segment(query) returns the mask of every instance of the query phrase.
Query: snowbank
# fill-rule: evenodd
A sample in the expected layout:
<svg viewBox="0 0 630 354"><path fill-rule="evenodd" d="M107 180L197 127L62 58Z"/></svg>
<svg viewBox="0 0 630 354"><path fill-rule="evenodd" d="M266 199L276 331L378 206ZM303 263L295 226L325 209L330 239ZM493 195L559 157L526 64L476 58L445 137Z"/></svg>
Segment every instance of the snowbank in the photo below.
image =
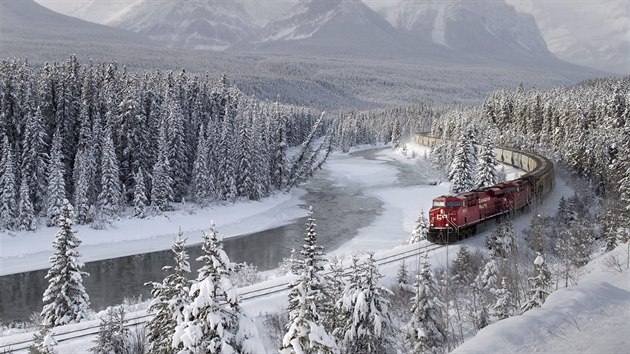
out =
<svg viewBox="0 0 630 354"><path fill-rule="evenodd" d="M541 308L531 310L521 315L497 322L479 331L476 336L454 350L453 353L507 353L530 352L575 353L628 353L630 349L630 291L629 272L625 265L629 245L622 245L612 252L623 261L624 270L620 272L608 270L603 261L609 254L601 255L589 263L585 269L589 272L577 286L558 290L552 293Z"/></svg>
<svg viewBox="0 0 630 354"><path fill-rule="evenodd" d="M225 238L266 230L288 224L293 220L307 215L307 211L299 206L305 190L297 188L288 193L278 193L259 201L241 201L228 205L219 205L197 209L187 208L144 219L124 218L114 222L107 230L95 230L86 225L74 225L79 237L83 242L79 249L82 254L82 261L87 262L161 250L169 249L177 231L180 227L188 239L188 244L198 243L202 241L201 230L208 229L212 220ZM34 232L0 232L0 276L14 273L49 268L49 258L52 254L52 240L57 228L49 227L42 227Z"/></svg>

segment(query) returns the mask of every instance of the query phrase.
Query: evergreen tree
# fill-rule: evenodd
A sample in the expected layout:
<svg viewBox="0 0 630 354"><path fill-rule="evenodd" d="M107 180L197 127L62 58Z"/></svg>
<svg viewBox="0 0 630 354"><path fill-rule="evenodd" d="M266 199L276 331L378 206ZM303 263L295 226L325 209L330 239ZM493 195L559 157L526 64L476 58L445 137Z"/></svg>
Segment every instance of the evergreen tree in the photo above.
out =
<svg viewBox="0 0 630 354"><path fill-rule="evenodd" d="M61 136L58 130L56 131L53 137L49 167L48 178L47 209L47 226L53 226L58 224L58 220L63 206L63 202L66 197L65 181L64 177L65 173L65 166L63 162L63 158L61 146Z"/></svg>
<svg viewBox="0 0 630 354"><path fill-rule="evenodd" d="M392 133L391 137L392 147L396 149L400 147L401 130L399 121L397 120L396 120L392 129Z"/></svg>
<svg viewBox="0 0 630 354"><path fill-rule="evenodd" d="M475 179L475 188L479 189L480 188L493 186L498 183L497 170L498 162L496 158L492 141L490 137L487 137L479 152L480 158Z"/></svg>
<svg viewBox="0 0 630 354"><path fill-rule="evenodd" d="M550 274L546 266L545 261L541 254L539 252L534 262L535 268L535 276L529 278L529 285L528 300L522 307L523 311L527 311L533 308L541 307L549 294L550 284Z"/></svg>
<svg viewBox="0 0 630 354"><path fill-rule="evenodd" d="M39 330L34 333L33 338L33 343L28 348L28 354L56 354L56 350L54 348L57 344L56 340L48 327L41 325Z"/></svg>
<svg viewBox="0 0 630 354"><path fill-rule="evenodd" d="M476 160L475 150L472 142L470 139L468 134L462 134L458 141L454 158L450 168L449 176L448 177L452 184L451 187L451 192L455 194L464 193L473 189L474 183L474 175Z"/></svg>
<svg viewBox="0 0 630 354"><path fill-rule="evenodd" d="M171 169L167 151L166 128L164 125L160 129L160 135L158 141L158 157L153 169L151 197L151 204L156 207L161 211L169 210L171 208L170 203L173 199L172 180L170 176L170 171Z"/></svg>
<svg viewBox="0 0 630 354"><path fill-rule="evenodd" d="M46 192L46 161L48 160L45 148L45 142L46 136L41 109L38 107L35 111L30 113L27 117L24 135L22 142L22 154L21 171L23 178L27 178L35 212L38 213L45 208L44 204Z"/></svg>
<svg viewBox="0 0 630 354"><path fill-rule="evenodd" d="M342 339L342 343L345 352L354 353L384 352L389 339L388 334L392 329L388 311L389 301L386 297L392 293L388 289L378 286L378 281L381 277L376 266L376 261L371 253L364 264L354 268L347 286L338 303L345 319L344 323L338 331Z"/></svg>
<svg viewBox="0 0 630 354"><path fill-rule="evenodd" d="M496 302L492 309L495 316L500 320L508 318L512 315L514 308L513 300L512 295L508 288L506 284L505 278L503 277L501 282L501 286L497 289L494 294L496 298Z"/></svg>
<svg viewBox="0 0 630 354"><path fill-rule="evenodd" d="M99 331L97 338L92 342L96 345L89 350L89 351L100 354L119 353L121 354L130 352L129 343L130 330L126 328L124 323L125 319L125 311L123 306L119 306L116 308L108 307L106 314L101 320Z"/></svg>
<svg viewBox="0 0 630 354"><path fill-rule="evenodd" d="M190 293L191 302L183 310L184 318L182 322L178 324L173 337L173 346L187 353L222 353L227 352L254 353L260 346L258 335L253 324L240 310L237 288L233 286L229 278L234 268L223 248L214 224L212 224L210 234L204 232L202 249L204 254L196 259L204 265L198 270L197 282L191 286Z"/></svg>
<svg viewBox="0 0 630 354"><path fill-rule="evenodd" d="M412 318L406 326L406 341L409 347L413 348L413 353L441 353L446 342L446 326L444 322L442 311L443 304L439 299L434 275L428 263L426 251L422 254L422 262L420 273L416 276L416 280L414 286L415 293L411 303Z"/></svg>
<svg viewBox="0 0 630 354"><path fill-rule="evenodd" d="M209 167L208 162L209 153L204 130L202 125L200 127L195 159L193 164L192 179L192 194L196 202L201 205L207 203L209 198L213 194L211 190L213 187L210 179L212 178Z"/></svg>
<svg viewBox="0 0 630 354"><path fill-rule="evenodd" d="M327 306L331 300L325 290L326 284L326 279L323 274L323 247L317 245L316 225L311 206L308 220L304 245L301 253L304 258L304 265L298 282L292 286L289 296L289 322L286 326L288 330L283 339L280 351L282 353L338 353L335 342L326 331L322 323L327 312Z"/></svg>
<svg viewBox="0 0 630 354"><path fill-rule="evenodd" d="M398 286L402 288L402 289L406 289L409 285L409 276L406 264L407 263L403 260L400 265L398 269L396 278Z"/></svg>
<svg viewBox="0 0 630 354"><path fill-rule="evenodd" d="M14 168L13 153L12 153L8 138L4 135L2 150L2 155L0 161L0 230L5 229L13 229L16 225L17 200L16 189L16 178Z"/></svg>
<svg viewBox="0 0 630 354"><path fill-rule="evenodd" d="M277 103L276 105L274 115L275 120L272 125L275 129L272 135L272 140L270 141L271 147L270 151L274 154L270 166L271 170L271 184L277 189L283 189L287 181L288 167L287 152L288 146L286 130L287 128L287 119L285 115L281 113Z"/></svg>
<svg viewBox="0 0 630 354"><path fill-rule="evenodd" d="M121 191L121 185L119 177L119 170L110 130L106 128L103 142L101 164L101 191L98 197L98 215L104 220L108 220L116 215L122 203L123 199Z"/></svg>
<svg viewBox="0 0 630 354"><path fill-rule="evenodd" d="M75 217L78 224L85 224L91 221L92 217L91 212L90 200L91 176L92 169L89 165L93 162L87 160L92 156L85 148L80 148L75 161L75 193L74 198L76 209Z"/></svg>
<svg viewBox="0 0 630 354"><path fill-rule="evenodd" d="M427 239L429 229L427 223L423 210L422 209L415 223L414 228L411 233L409 238L408 243L411 244L417 243Z"/></svg>
<svg viewBox="0 0 630 354"><path fill-rule="evenodd" d="M37 221L34 210L33 205L31 201L31 194L29 188L28 179L24 175L20 187L20 195L18 217L18 229L25 231L34 231L37 226Z"/></svg>
<svg viewBox="0 0 630 354"><path fill-rule="evenodd" d="M41 315L44 325L49 326L58 326L70 323L75 323L87 318L90 310L89 298L83 285L83 277L90 275L83 271L83 263L78 260L80 254L76 249L81 243L72 227L72 207L66 198L64 199L58 220L60 229L57 233L53 242L54 254L50 259L51 267L46 275L49 285L43 295L44 306Z"/></svg>
<svg viewBox="0 0 630 354"><path fill-rule="evenodd" d="M156 315L147 323L148 330L149 348L148 352L163 354L172 352L172 344L176 326L184 320L184 308L190 302L189 295L189 282L186 277L190 270L187 252L185 246L186 239L183 239L181 229L177 237L174 241L172 247L174 266L166 266L161 269L169 273L161 283L153 282L145 284L152 287L151 293L154 298L149 307L148 313Z"/></svg>
<svg viewBox="0 0 630 354"><path fill-rule="evenodd" d="M134 210L134 216L141 218L145 218L145 209L148 202L146 196L144 178L142 168L138 168L140 169L134 174L134 196L133 200Z"/></svg>

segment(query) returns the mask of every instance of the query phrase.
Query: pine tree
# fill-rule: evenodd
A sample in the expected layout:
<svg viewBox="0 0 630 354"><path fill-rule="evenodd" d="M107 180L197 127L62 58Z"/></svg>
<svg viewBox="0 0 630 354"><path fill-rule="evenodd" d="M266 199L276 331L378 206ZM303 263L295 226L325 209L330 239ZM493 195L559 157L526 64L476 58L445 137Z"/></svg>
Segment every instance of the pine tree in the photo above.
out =
<svg viewBox="0 0 630 354"><path fill-rule="evenodd" d="M144 178L143 172L141 168L134 174L134 196L133 200L134 210L134 216L141 218L145 218L145 209L148 202L146 196Z"/></svg>
<svg viewBox="0 0 630 354"><path fill-rule="evenodd" d="M96 345L90 349L91 352L98 353L128 353L130 350L128 342L129 341L130 329L125 327L125 311L123 306L119 306L116 308L108 307L105 316L101 320L99 331L97 338L92 342Z"/></svg>
<svg viewBox="0 0 630 354"><path fill-rule="evenodd" d="M3 139L2 154L0 161L0 230L5 229L13 229L16 225L17 200L16 189L16 175L15 177L13 154L6 134Z"/></svg>
<svg viewBox="0 0 630 354"><path fill-rule="evenodd" d="M64 177L65 173L65 166L63 162L63 157L61 147L61 135L57 129L53 137L49 167L48 178L47 209L47 226L53 226L58 224L58 220L63 206L63 202L66 197L65 181Z"/></svg>
<svg viewBox="0 0 630 354"><path fill-rule="evenodd" d="M83 271L83 264L78 259L81 255L76 249L81 243L72 227L72 207L66 198L64 199L58 220L60 229L57 233L53 242L55 253L50 259L51 267L46 275L49 285L43 295L44 306L41 315L44 325L49 326L58 326L70 323L75 323L87 318L90 310L89 298L83 285L83 277L90 275Z"/></svg>
<svg viewBox="0 0 630 354"><path fill-rule="evenodd" d="M473 189L474 183L474 174L477 157L476 157L474 147L469 135L464 133L460 137L458 141L454 158L450 168L449 176L448 177L451 182L451 192L455 194L467 192Z"/></svg>
<svg viewBox="0 0 630 354"><path fill-rule="evenodd" d="M195 200L198 204L203 205L208 202L208 200L213 193L211 191L212 186L210 181L211 177L208 162L209 153L204 130L202 125L199 130L199 134L196 152L196 156L193 164L192 179L192 194Z"/></svg>
<svg viewBox="0 0 630 354"><path fill-rule="evenodd" d="M435 278L427 260L426 250L422 256L422 262L420 273L416 276L416 280L414 286L415 293L411 303L412 318L406 326L406 341L409 347L413 348L413 353L441 353L446 342L446 326L444 322L442 311L443 304L438 297Z"/></svg>
<svg viewBox="0 0 630 354"><path fill-rule="evenodd" d="M88 159L92 155L85 149L80 148L75 161L75 191L74 200L76 208L75 218L78 224L85 224L91 221L92 219L90 204L90 190L92 187L90 184L91 176L90 176L92 168L89 166L90 162Z"/></svg>
<svg viewBox="0 0 630 354"><path fill-rule="evenodd" d="M271 148L270 151L274 154L272 157L272 162L270 163L271 173L271 184L277 189L283 189L287 182L288 168L287 152L288 146L286 130L287 130L287 119L285 115L279 111L279 104L276 104L274 115L275 122L274 123L275 130L272 134L272 141L270 141Z"/></svg>
<svg viewBox="0 0 630 354"><path fill-rule="evenodd" d="M408 271L405 260L403 260L400 265L398 269L396 277L396 281L399 287L403 289L407 288L409 284L409 276Z"/></svg>
<svg viewBox="0 0 630 354"><path fill-rule="evenodd" d="M196 353L218 353L227 352L254 353L255 348L260 347L257 331L252 331L251 320L241 312L236 288L229 279L234 268L223 248L214 224L212 224L210 234L204 232L202 249L204 254L196 259L204 265L198 270L197 282L191 286L190 293L191 302L183 309L184 319L176 327L173 339L173 345L185 352Z"/></svg>
<svg viewBox="0 0 630 354"><path fill-rule="evenodd" d="M103 220L108 220L116 215L122 203L123 199L121 191L121 185L119 177L119 170L110 130L106 128L103 142L101 164L101 190L97 201L99 217Z"/></svg>
<svg viewBox="0 0 630 354"><path fill-rule="evenodd" d="M292 286L289 296L289 322L287 326L288 331L285 335L280 349L280 353L338 353L336 345L322 324L331 300L325 290L326 284L326 279L323 275L324 263L322 247L317 245L316 225L311 206L309 214L303 248L301 253L304 258L304 265L298 282Z"/></svg>
<svg viewBox="0 0 630 354"><path fill-rule="evenodd" d="M549 294L550 284L550 274L546 266L545 261L542 255L539 252L534 262L535 268L535 276L529 278L529 285L528 300L522 307L522 311L527 311L533 308L541 307Z"/></svg>
<svg viewBox="0 0 630 354"><path fill-rule="evenodd" d="M166 127L162 124L158 141L158 156L157 161L153 168L151 196L151 204L156 207L161 211L169 210L171 208L170 203L173 199L172 180L170 176L170 172L171 168L167 153Z"/></svg>
<svg viewBox="0 0 630 354"><path fill-rule="evenodd" d="M172 353L172 348L173 336L175 332L176 326L184 320L184 315L183 311L186 305L190 303L189 294L189 282L185 276L190 272L190 267L188 261L188 255L185 247L186 239L182 238L181 229L177 237L174 241L172 247L174 266L166 266L161 269L169 273L161 283L153 282L144 284L152 287L151 292L153 299L147 313L155 314L148 324L149 353Z"/></svg>
<svg viewBox="0 0 630 354"><path fill-rule="evenodd" d="M346 287L338 304L345 320L342 326L338 331L345 352L356 353L384 352L389 339L388 334L392 329L388 311L389 302L387 298L391 293L388 289L377 286L378 281L381 277L376 266L376 261L371 253L364 264L354 268Z"/></svg>
<svg viewBox="0 0 630 354"><path fill-rule="evenodd" d="M24 175L20 187L20 195L18 217L18 229L25 231L34 231L37 226L37 221L34 210L33 205L31 201L31 194L29 188L28 179Z"/></svg>
<svg viewBox="0 0 630 354"><path fill-rule="evenodd" d="M393 148L396 149L400 147L401 130L399 120L395 120L392 130L391 140Z"/></svg>
<svg viewBox="0 0 630 354"><path fill-rule="evenodd" d="M501 286L497 289L496 289L494 294L497 300L492 309L494 315L500 320L508 318L512 315L514 308L513 300L512 295L508 288L506 284L505 278L503 277L501 282Z"/></svg>
<svg viewBox="0 0 630 354"><path fill-rule="evenodd" d="M57 344L56 340L48 327L41 325L39 330L34 333L33 338L33 343L28 348L28 354L56 354L57 352L54 348Z"/></svg>
<svg viewBox="0 0 630 354"><path fill-rule="evenodd" d="M417 243L427 239L428 233L428 227L426 219L424 215L424 211L422 209L415 223L414 228L411 233L409 238L408 243L411 244Z"/></svg>
<svg viewBox="0 0 630 354"><path fill-rule="evenodd" d="M492 186L498 183L497 172L498 160L497 162L492 141L489 136L484 142L479 152L480 158L475 179L475 188L479 189L480 188Z"/></svg>
<svg viewBox="0 0 630 354"><path fill-rule="evenodd" d="M43 119L40 106L36 110L27 116L24 137L22 141L22 151L21 174L27 178L35 212L38 213L45 208L44 204L46 191L46 167L47 155L45 149L45 144L46 132L45 134Z"/></svg>

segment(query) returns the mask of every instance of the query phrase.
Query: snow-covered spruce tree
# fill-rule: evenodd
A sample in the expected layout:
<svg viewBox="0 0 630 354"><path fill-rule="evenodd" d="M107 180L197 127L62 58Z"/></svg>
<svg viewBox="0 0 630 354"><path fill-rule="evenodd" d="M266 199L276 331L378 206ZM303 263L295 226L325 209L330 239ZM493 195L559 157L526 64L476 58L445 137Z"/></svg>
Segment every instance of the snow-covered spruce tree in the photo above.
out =
<svg viewBox="0 0 630 354"><path fill-rule="evenodd" d="M341 337L342 352L351 353L361 353L384 352L389 341L389 336L392 329L391 321L388 312L389 301L387 297L391 295L391 291L386 288L378 286L378 282L381 277L377 267L373 254L371 253L365 263L358 266L355 266L340 300L338 300L338 304L345 320L338 331Z"/></svg>
<svg viewBox="0 0 630 354"><path fill-rule="evenodd" d="M525 237L528 242L529 246L532 251L542 253L544 249L544 241L545 229L544 220L541 215L533 213L529 228Z"/></svg>
<svg viewBox="0 0 630 354"><path fill-rule="evenodd" d="M81 243L72 227L72 205L64 198L58 221L60 229L57 233L53 242L54 254L50 259L51 267L46 275L49 285L43 295L44 306L41 315L43 324L47 326L58 326L81 321L89 316L90 308L89 297L82 283L84 276L90 275L83 271L83 263L78 260L80 254L76 249Z"/></svg>
<svg viewBox="0 0 630 354"><path fill-rule="evenodd" d="M39 107L26 117L26 123L22 145L22 151L21 174L27 176L32 198L34 210L38 214L44 207L44 198L46 191L46 167L47 155L45 149L45 144L46 134L44 128L43 117Z"/></svg>
<svg viewBox="0 0 630 354"><path fill-rule="evenodd" d="M151 204L161 211L165 211L171 208L170 204L173 200L172 177L171 179L170 172L171 169L168 157L168 151L166 127L164 122L162 122L158 140L158 157L153 169L152 179L151 200Z"/></svg>
<svg viewBox="0 0 630 354"><path fill-rule="evenodd" d="M28 354L57 354L56 350L54 349L57 343L53 335L50 330L47 326L41 325L38 330L34 333L33 338L33 342L28 348Z"/></svg>
<svg viewBox="0 0 630 354"><path fill-rule="evenodd" d="M426 251L422 254L421 268L420 272L416 277L414 286L415 294L411 301L411 307L412 317L409 323L405 326L406 336L406 341L409 348L413 348L413 353L439 353L443 352L446 341L446 326L444 322L443 305L438 296L437 286L435 278L427 259Z"/></svg>
<svg viewBox="0 0 630 354"><path fill-rule="evenodd" d="M489 250L490 248L490 256L494 258L510 258L515 250L516 244L516 236L511 221L508 219L503 219L486 239L486 245Z"/></svg>
<svg viewBox="0 0 630 354"><path fill-rule="evenodd" d="M527 311L533 308L541 307L549 294L549 290L551 286L550 274L545 263L543 256L539 252L534 262L535 268L535 276L528 279L529 283L528 300L522 307L522 311Z"/></svg>
<svg viewBox="0 0 630 354"><path fill-rule="evenodd" d="M119 170L115 151L110 129L106 128L103 139L101 163L101 191L98 196L97 205L98 209L97 214L101 221L109 221L117 214L123 199L121 189L121 185L119 177Z"/></svg>
<svg viewBox="0 0 630 354"><path fill-rule="evenodd" d="M193 163L192 178L192 195L198 204L203 205L208 202L209 197L213 194L210 189L213 186L209 183L211 177L208 162L209 152L204 129L202 124L199 129L199 134L195 159Z"/></svg>
<svg viewBox="0 0 630 354"><path fill-rule="evenodd" d="M144 175L141 167L134 175L134 195L133 200L134 212L134 216L141 218L145 218L145 211L148 201L146 195L146 189L144 181Z"/></svg>
<svg viewBox="0 0 630 354"><path fill-rule="evenodd" d="M22 181L20 187L20 195L18 211L17 226L18 229L24 231L32 231L36 229L37 225L37 221L34 210L33 204L31 201L31 195L29 187L28 179L23 176Z"/></svg>
<svg viewBox="0 0 630 354"><path fill-rule="evenodd" d="M401 133L401 129L399 120L396 120L392 128L391 141L394 149L398 149L400 146Z"/></svg>
<svg viewBox="0 0 630 354"><path fill-rule="evenodd" d="M261 346L255 326L240 310L237 288L233 285L229 278L234 268L223 248L214 224L212 224L209 234L204 232L203 236L202 255L195 260L204 265L198 270L197 282L190 287L190 303L183 309L184 319L177 325L173 338L173 347L180 350L180 353L225 353L229 352L248 353L256 353Z"/></svg>
<svg viewBox="0 0 630 354"><path fill-rule="evenodd" d="M340 327L343 319L339 307L335 304L337 300L341 298L346 285L345 270L343 263L340 258L334 257L329 262L330 266L330 270L328 274L326 274L327 292L331 300L331 304L330 311L325 313L323 320L326 331L330 334L335 335L335 330Z"/></svg>
<svg viewBox="0 0 630 354"><path fill-rule="evenodd" d="M496 156L494 151L493 140L488 136L484 141L479 152L479 161L475 178L475 188L480 188L492 186L498 183L497 172L498 161L496 160Z"/></svg>
<svg viewBox="0 0 630 354"><path fill-rule="evenodd" d="M90 190L93 189L90 176L92 168L90 165L94 161L87 161L92 157L90 152L83 148L80 148L75 159L75 169L74 167L75 185L74 201L75 205L75 219L78 224L85 224L92 221L90 198Z"/></svg>
<svg viewBox="0 0 630 354"><path fill-rule="evenodd" d="M497 301L496 296L496 292L499 287L499 272L497 263L492 255L490 259L483 267L476 278L473 284L473 289L476 295L473 300L477 302L474 307L473 316L476 328L479 329L486 327L490 323L489 314L489 310Z"/></svg>
<svg viewBox="0 0 630 354"><path fill-rule="evenodd" d="M124 326L125 316L125 311L123 306L118 306L117 308L109 307L105 315L101 320L99 331L97 337L93 342L95 345L89 351L100 354L109 353L130 353L129 342L130 330Z"/></svg>
<svg viewBox="0 0 630 354"><path fill-rule="evenodd" d="M153 318L147 324L148 329L149 353L157 353L161 354L173 352L172 348L173 336L176 326L184 320L183 310L190 301L189 296L189 281L186 276L190 271L187 252L185 248L186 239L182 238L182 233L180 229L177 237L174 241L172 247L174 266L166 266L161 269L169 273L161 283L151 282L145 284L152 287L151 293L154 298L149 307L148 313L155 314Z"/></svg>
<svg viewBox="0 0 630 354"><path fill-rule="evenodd" d="M63 202L66 198L65 179L64 181L65 167L63 160L61 138L59 131L57 130L53 137L48 173L47 204L47 226L53 226L58 224L58 219L61 213L63 206Z"/></svg>
<svg viewBox="0 0 630 354"><path fill-rule="evenodd" d="M301 253L304 258L304 264L298 282L293 285L289 295L289 322L287 326L288 331L285 335L280 349L280 353L338 353L336 343L328 333L322 324L326 315L332 312L329 305L332 301L326 290L326 279L323 274L324 264L323 247L317 245L316 226L312 206L309 212L303 248Z"/></svg>
<svg viewBox="0 0 630 354"><path fill-rule="evenodd" d="M408 289L409 283L409 273L406 264L405 260L403 260L400 265L397 272L396 278L396 282L398 286L404 290Z"/></svg>
<svg viewBox="0 0 630 354"><path fill-rule="evenodd" d="M506 284L505 278L502 278L501 285L498 289L495 290L494 294L496 298L496 302L492 308L492 314L500 320L508 318L512 315L515 307L513 301L513 297Z"/></svg>
<svg viewBox="0 0 630 354"><path fill-rule="evenodd" d="M410 235L408 242L409 244L413 244L427 239L428 233L428 226L427 221L424 215L424 211L422 209L416 221L413 229Z"/></svg>
<svg viewBox="0 0 630 354"><path fill-rule="evenodd" d="M448 177L451 182L451 192L455 194L467 192L473 189L474 185L474 175L477 158L474 151L475 151L473 144L469 139L469 135L464 132L460 137L458 141L453 161L451 164Z"/></svg>
<svg viewBox="0 0 630 354"><path fill-rule="evenodd" d="M5 135L3 139L2 154L0 161L0 230L14 228L16 225L17 200L16 189L17 189L16 180L15 169L12 150L7 137Z"/></svg>

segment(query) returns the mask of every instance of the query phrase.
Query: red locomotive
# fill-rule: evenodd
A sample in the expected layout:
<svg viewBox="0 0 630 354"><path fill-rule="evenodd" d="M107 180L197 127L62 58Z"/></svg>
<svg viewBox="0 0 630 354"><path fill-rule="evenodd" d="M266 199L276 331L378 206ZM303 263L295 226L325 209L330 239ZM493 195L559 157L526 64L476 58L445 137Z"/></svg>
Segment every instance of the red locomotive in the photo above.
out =
<svg viewBox="0 0 630 354"><path fill-rule="evenodd" d="M526 152L508 149L496 148L495 153L499 161L527 171L522 177L489 187L461 194L435 198L429 213L429 229L428 240L435 243L446 244L466 238L474 234L476 230L476 226L483 222L511 212L517 211L529 205L535 200L546 196L553 188L555 181L555 170L552 162L544 157ZM415 139L418 143L429 146L439 143L443 140L423 134L418 134Z"/></svg>

